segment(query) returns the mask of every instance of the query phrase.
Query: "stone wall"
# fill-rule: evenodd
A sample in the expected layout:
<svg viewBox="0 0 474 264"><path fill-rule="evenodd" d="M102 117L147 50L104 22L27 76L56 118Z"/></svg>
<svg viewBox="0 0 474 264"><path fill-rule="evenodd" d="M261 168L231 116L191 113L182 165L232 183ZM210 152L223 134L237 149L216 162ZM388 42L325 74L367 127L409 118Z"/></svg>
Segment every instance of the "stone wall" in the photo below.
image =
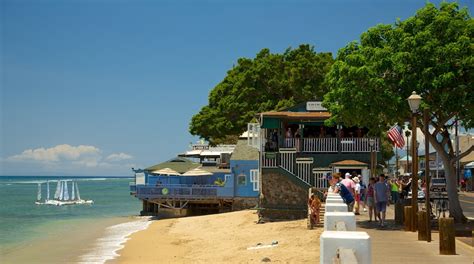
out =
<svg viewBox="0 0 474 264"><path fill-rule="evenodd" d="M245 209L255 208L258 204L258 199L257 197L251 198L235 197L233 200L232 207L232 211L244 210Z"/></svg>
<svg viewBox="0 0 474 264"><path fill-rule="evenodd" d="M266 221L292 219L302 219L307 217L308 185L298 179L293 175L280 168L275 169L263 169L261 177L261 188L259 216L261 221Z"/></svg>

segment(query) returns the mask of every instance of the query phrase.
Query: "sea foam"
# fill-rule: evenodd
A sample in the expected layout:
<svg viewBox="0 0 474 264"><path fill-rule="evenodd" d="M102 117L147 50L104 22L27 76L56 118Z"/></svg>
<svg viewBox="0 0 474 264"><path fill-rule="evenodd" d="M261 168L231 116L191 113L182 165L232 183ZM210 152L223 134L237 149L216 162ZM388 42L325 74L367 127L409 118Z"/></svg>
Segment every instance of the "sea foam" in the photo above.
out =
<svg viewBox="0 0 474 264"><path fill-rule="evenodd" d="M123 248L125 243L129 238L130 235L136 232L143 230L147 228L151 222L149 217L140 217L140 219L129 222L123 223L108 227L105 232L104 236L96 240L93 245L93 249L89 252L85 254L80 257L79 263L104 263L109 260L111 260L119 256L118 251Z"/></svg>

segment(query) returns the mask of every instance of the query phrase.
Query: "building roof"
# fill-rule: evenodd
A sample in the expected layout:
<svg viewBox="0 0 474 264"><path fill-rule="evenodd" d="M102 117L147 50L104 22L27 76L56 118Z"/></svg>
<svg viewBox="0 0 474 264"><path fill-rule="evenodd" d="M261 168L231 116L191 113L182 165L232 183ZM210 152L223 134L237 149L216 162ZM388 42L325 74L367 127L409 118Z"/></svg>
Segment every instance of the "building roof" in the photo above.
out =
<svg viewBox="0 0 474 264"><path fill-rule="evenodd" d="M154 171L166 168L169 168L180 173L183 173L200 166L200 164L192 161L188 159L180 157L176 157L172 159L162 163L154 165L145 169L145 171Z"/></svg>
<svg viewBox="0 0 474 264"><path fill-rule="evenodd" d="M333 166L368 166L368 164L366 163L355 160L343 160L336 162L330 164Z"/></svg>
<svg viewBox="0 0 474 264"><path fill-rule="evenodd" d="M232 154L230 159L233 160L258 160L259 158L259 154L257 149L248 145L247 140L248 139L239 139L237 144Z"/></svg>
<svg viewBox="0 0 474 264"><path fill-rule="evenodd" d="M280 112L273 111L269 112L265 112L261 113L263 117L275 117L279 118L296 119L327 119L331 117L331 114L328 112L294 112L282 111Z"/></svg>

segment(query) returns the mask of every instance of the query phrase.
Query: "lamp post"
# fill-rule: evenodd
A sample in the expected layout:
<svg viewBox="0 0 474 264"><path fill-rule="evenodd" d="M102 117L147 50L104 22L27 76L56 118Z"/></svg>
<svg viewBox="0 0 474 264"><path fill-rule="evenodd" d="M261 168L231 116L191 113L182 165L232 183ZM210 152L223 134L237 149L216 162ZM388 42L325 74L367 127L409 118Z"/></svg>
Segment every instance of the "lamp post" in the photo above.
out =
<svg viewBox="0 0 474 264"><path fill-rule="evenodd" d="M375 177L375 172L374 165L375 159L373 153L373 148L375 144L375 140L372 138L369 139L370 153L370 163L371 177Z"/></svg>
<svg viewBox="0 0 474 264"><path fill-rule="evenodd" d="M413 213L412 223L413 231L417 231L417 214L418 210L417 206L418 190L418 177L417 150L416 146L417 142L416 143L417 131L417 119L416 114L418 110L419 106L421 102L421 98L414 90L411 95L407 98L412 114L412 173L412 185L411 183L412 191L412 198L411 202Z"/></svg>
<svg viewBox="0 0 474 264"><path fill-rule="evenodd" d="M424 131L425 139L425 189L426 191L425 196L426 220L426 236L427 242L431 242L431 217L430 192L429 161L430 161L429 154L429 142L428 138L429 132L429 112L427 108L425 108L423 114Z"/></svg>

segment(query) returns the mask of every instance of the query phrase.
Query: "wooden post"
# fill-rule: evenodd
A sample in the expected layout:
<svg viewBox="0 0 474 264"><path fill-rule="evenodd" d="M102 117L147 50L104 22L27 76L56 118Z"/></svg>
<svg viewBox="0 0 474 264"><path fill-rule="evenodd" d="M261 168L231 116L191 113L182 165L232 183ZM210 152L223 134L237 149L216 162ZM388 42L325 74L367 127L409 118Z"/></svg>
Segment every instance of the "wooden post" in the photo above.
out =
<svg viewBox="0 0 474 264"><path fill-rule="evenodd" d="M411 206L405 206L404 209L404 221L405 231L412 231L412 215L413 211Z"/></svg>
<svg viewBox="0 0 474 264"><path fill-rule="evenodd" d="M439 246L440 254L443 255L454 255L456 254L455 243L455 237L454 218L439 218Z"/></svg>
<svg viewBox="0 0 474 264"><path fill-rule="evenodd" d="M404 207L400 200L395 204L395 220L397 224L403 225L404 223Z"/></svg>
<svg viewBox="0 0 474 264"><path fill-rule="evenodd" d="M427 241L427 233L426 222L427 212L425 211L419 211L418 214L418 240L421 241Z"/></svg>

